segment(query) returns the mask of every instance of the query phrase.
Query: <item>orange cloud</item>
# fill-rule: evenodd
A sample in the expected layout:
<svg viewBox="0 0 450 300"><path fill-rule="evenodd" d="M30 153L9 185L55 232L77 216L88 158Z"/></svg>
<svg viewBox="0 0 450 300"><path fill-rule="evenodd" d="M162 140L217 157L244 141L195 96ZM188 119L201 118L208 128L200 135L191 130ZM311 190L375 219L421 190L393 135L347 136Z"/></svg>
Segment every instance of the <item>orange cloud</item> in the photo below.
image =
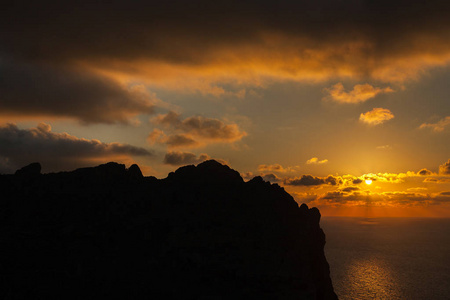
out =
<svg viewBox="0 0 450 300"><path fill-rule="evenodd" d="M209 155L205 154L201 154L197 156L197 155L193 153L187 152L172 151L165 154L164 161L165 164L176 165L180 165L197 164L207 160L211 159Z"/></svg>
<svg viewBox="0 0 450 300"><path fill-rule="evenodd" d="M359 84L354 86L352 91L346 92L342 83L338 83L330 88L324 90L330 95L323 99L330 99L336 102L341 103L359 103L364 102L382 93L389 93L394 91L390 87L382 88L373 87L372 85L368 84Z"/></svg>
<svg viewBox="0 0 450 300"><path fill-rule="evenodd" d="M443 119L435 123L425 123L421 124L419 128L422 129L427 128L431 128L433 131L438 132L442 132L445 128L446 127L450 125L450 116L448 116Z"/></svg>
<svg viewBox="0 0 450 300"><path fill-rule="evenodd" d="M126 9L112 2L106 11L101 3L90 3L88 11L81 5L71 7L70 18L61 19L61 7L56 8L49 4L33 4L9 6L1 10L1 19L7 20L0 29L2 45L2 63L0 68L5 84L0 87L0 112L32 116L33 112L97 122L116 122L151 108L121 88L135 82L165 89L222 96L243 97L254 86L263 87L277 81L319 82L348 80L375 81L402 86L409 81L417 79L432 68L446 66L450 63L449 10L441 1L431 0L412 6L385 1L377 2L378 10L368 5L359 6L357 13L352 3L293 1L277 4L260 5L256 10L253 3L239 3L239 10L225 2L208 3L205 11L184 1L157 2L148 7L143 3ZM390 89L361 84L346 92L339 84L331 89L334 98L345 103L363 102ZM103 105L88 107L92 102L99 102ZM75 100L58 102L67 97ZM43 95L39 101L34 100L37 95ZM97 114L104 117L98 121ZM62 22L47 22L58 19ZM119 87L117 81L125 84ZM114 97L118 93L123 97Z"/></svg>
<svg viewBox="0 0 450 300"><path fill-rule="evenodd" d="M450 175L450 158L448 161L443 164L439 166L439 173L442 174L446 175Z"/></svg>
<svg viewBox="0 0 450 300"><path fill-rule="evenodd" d="M427 176L435 174L431 171L425 168L422 169L416 173L418 174L416 175Z"/></svg>
<svg viewBox="0 0 450 300"><path fill-rule="evenodd" d="M394 118L394 116L392 113L389 109L379 108L374 108L374 109L370 111L365 113L361 113L359 120L364 123L365 123L369 125L379 125L385 122Z"/></svg>
<svg viewBox="0 0 450 300"><path fill-rule="evenodd" d="M151 144L155 143L167 145L169 148L176 148L180 147L191 148L200 146L200 143L193 139L190 135L184 134L176 134L166 135L163 130L158 129L154 129L148 136L147 141Z"/></svg>
<svg viewBox="0 0 450 300"><path fill-rule="evenodd" d="M338 191L330 192L318 197L316 201L320 203L323 198L329 205L331 200L333 204L344 205L371 206L382 206L387 207L391 206L396 207L408 207L415 206L426 207L430 205L436 205L445 203L450 200L450 196L445 193L423 193L412 191L406 191L386 192L376 193L368 191L361 192L359 191L350 191L348 192Z"/></svg>
<svg viewBox="0 0 450 300"><path fill-rule="evenodd" d="M417 172L410 171L403 173L368 173L360 176L346 175L331 175L327 177L318 177L310 175L303 175L299 177L286 177L282 182L287 191L294 196L297 202L319 207L324 210L326 216L339 214L346 215L364 215L369 212L376 216L428 216L447 216L450 211L450 180L446 174L447 168L450 164L450 160L441 165L441 176L425 168ZM374 181L370 186L363 183L366 179Z"/></svg>
<svg viewBox="0 0 450 300"><path fill-rule="evenodd" d="M324 164L328 162L328 160L326 159L320 160L316 157L314 157L306 161L306 164Z"/></svg>
<svg viewBox="0 0 450 300"><path fill-rule="evenodd" d="M440 183L438 184L450 183L450 178L441 178L427 177L429 178L425 178L423 182L430 183Z"/></svg>
<svg viewBox="0 0 450 300"><path fill-rule="evenodd" d="M169 135L160 129L154 129L149 135L147 140L151 143L157 143L164 144L171 148L181 147L192 148L201 146L212 143L233 143L243 138L247 133L239 128L236 123L226 124L221 120L199 116L189 117L183 120L180 118L180 114L171 111L164 115L159 115L152 120L152 124L159 125L169 132Z"/></svg>
<svg viewBox="0 0 450 300"><path fill-rule="evenodd" d="M298 170L298 168L297 166L291 167L287 167L285 168L279 164L277 164L267 165L263 164L258 166L258 171L263 172L277 172L282 173L293 172Z"/></svg>

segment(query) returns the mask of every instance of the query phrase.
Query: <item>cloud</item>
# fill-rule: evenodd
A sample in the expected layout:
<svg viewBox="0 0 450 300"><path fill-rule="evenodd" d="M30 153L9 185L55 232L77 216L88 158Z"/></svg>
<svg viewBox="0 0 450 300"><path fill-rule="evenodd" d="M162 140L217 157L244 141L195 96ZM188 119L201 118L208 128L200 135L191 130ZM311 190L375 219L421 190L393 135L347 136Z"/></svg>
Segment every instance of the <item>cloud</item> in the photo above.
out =
<svg viewBox="0 0 450 300"><path fill-rule="evenodd" d="M428 177L426 178L425 178L423 182L430 183L437 183L441 184L450 183L450 178L440 178Z"/></svg>
<svg viewBox="0 0 450 300"><path fill-rule="evenodd" d="M379 94L384 93L389 93L394 91L390 87L382 88L373 87L372 85L368 84L359 84L354 86L352 91L346 92L342 83L338 83L329 88L324 90L329 94L325 99L329 99L339 103L359 103L364 102L374 97Z"/></svg>
<svg viewBox="0 0 450 300"><path fill-rule="evenodd" d="M374 109L365 113L361 113L359 120L364 123L371 125L379 125L385 122L394 118L394 116L390 110L389 109L379 108L374 108Z"/></svg>
<svg viewBox="0 0 450 300"><path fill-rule="evenodd" d="M450 158L448 161L443 164L439 166L439 173L442 174L446 175L450 175Z"/></svg>
<svg viewBox="0 0 450 300"><path fill-rule="evenodd" d="M177 166L175 165L180 165L197 164L207 160L211 159L209 155L205 154L201 154L197 156L196 154L188 152L171 151L171 152L166 153L165 157L164 158L164 163Z"/></svg>
<svg viewBox="0 0 450 300"><path fill-rule="evenodd" d="M342 179L341 178L330 175L326 177L317 177L310 175L302 175L301 177L287 178L283 181L285 185L300 186L312 186L328 184L329 185L336 185L342 183Z"/></svg>
<svg viewBox="0 0 450 300"><path fill-rule="evenodd" d="M166 144L169 148L182 147L197 147L211 143L233 143L243 138L247 133L239 128L237 124L232 123L226 124L221 120L199 116L189 117L183 120L180 117L180 115L172 111L164 115L159 115L152 120L153 124L159 125L169 132L169 135L160 129L156 129L150 134L148 138L151 143L155 143Z"/></svg>
<svg viewBox="0 0 450 300"><path fill-rule="evenodd" d="M445 128L446 126L450 125L450 116L448 116L443 119L435 123L425 123L421 124L419 128L422 129L427 128L431 128L433 131L438 132L442 132Z"/></svg>
<svg viewBox="0 0 450 300"><path fill-rule="evenodd" d="M361 188L354 186L349 186L351 187L347 187L340 190L340 191L344 193L348 193L361 190Z"/></svg>
<svg viewBox="0 0 450 300"><path fill-rule="evenodd" d="M362 177L365 181L365 179L369 179L373 181L375 181L387 183L400 183L404 182L404 179L409 177L416 176L416 172L408 172L406 173L375 173L377 174L372 173L368 173L363 175Z"/></svg>
<svg viewBox="0 0 450 300"><path fill-rule="evenodd" d="M448 203L450 197L444 193L424 193L412 191L406 191L384 192L378 193L367 191L362 192L357 190L349 190L346 192L340 190L327 192L321 195L317 195L316 199L313 202L314 205L323 205L349 207L355 206L370 207L426 207L430 205L434 205L444 203Z"/></svg>
<svg viewBox="0 0 450 300"><path fill-rule="evenodd" d="M408 188L407 191L410 192L421 192L429 190L427 189L429 188L421 187L415 187L413 188Z"/></svg>
<svg viewBox="0 0 450 300"><path fill-rule="evenodd" d="M164 125L196 136L202 138L212 140L220 140L235 141L240 139L247 134L241 131L236 124L226 124L222 121L217 119L202 117L204 116L195 116L187 118L183 120L180 119L180 115L172 111L165 115L160 115L154 119L154 123Z"/></svg>
<svg viewBox="0 0 450 300"><path fill-rule="evenodd" d="M267 174L261 174L261 178L262 177L264 181L268 181L272 183L277 183L282 181L282 179L275 174L271 173Z"/></svg>
<svg viewBox="0 0 450 300"><path fill-rule="evenodd" d="M363 180L359 178L356 178L352 180L352 183L355 184L359 184L363 182Z"/></svg>
<svg viewBox="0 0 450 300"><path fill-rule="evenodd" d="M263 172L277 172L281 173L294 172L298 170L298 168L297 166L291 167L287 167L285 168L279 164L277 164L267 165L263 164L258 166L258 171Z"/></svg>
<svg viewBox="0 0 450 300"><path fill-rule="evenodd" d="M380 146L377 146L376 149L379 150L391 150L392 148L392 146L388 145L384 145Z"/></svg>
<svg viewBox="0 0 450 300"><path fill-rule="evenodd" d="M170 148L174 148L181 147L190 148L195 147L200 144L190 136L185 134L172 134L168 136L161 130L155 128L149 135L147 140L152 144L154 143L165 144Z"/></svg>
<svg viewBox="0 0 450 300"><path fill-rule="evenodd" d="M252 179L256 176L258 176L262 177L263 180L266 181L273 183L278 183L283 181L283 179L279 177L275 174L274 173L270 173L264 174L266 173L261 173L260 175L256 175L251 172L247 172L245 173L241 173L242 178L246 181L248 181Z"/></svg>
<svg viewBox="0 0 450 300"><path fill-rule="evenodd" d="M198 145L198 142L197 142L192 138L188 135L180 134L174 134L169 136L165 139L161 141L169 146L174 148L177 147L193 147Z"/></svg>
<svg viewBox="0 0 450 300"><path fill-rule="evenodd" d="M129 123L132 117L142 114L152 114L154 110L154 103L159 101L155 96L139 86L125 86L114 80L88 72L79 68L71 67L59 67L35 64L27 64L0 58L0 72L2 76L0 83L0 115L8 117L35 118L39 116L74 119L84 123Z"/></svg>
<svg viewBox="0 0 450 300"><path fill-rule="evenodd" d="M255 176L256 175L251 172L245 172L240 174L242 178L246 181L248 181L254 178Z"/></svg>
<svg viewBox="0 0 450 300"><path fill-rule="evenodd" d="M316 157L314 157L306 161L307 164L324 164L328 162L328 160L326 159L320 160Z"/></svg>
<svg viewBox="0 0 450 300"><path fill-rule="evenodd" d="M112 160L128 161L132 156L153 156L152 152L146 149L122 143L104 143L98 140L90 140L76 137L66 133L55 133L51 131L51 126L41 122L36 128L24 129L20 129L14 124L8 124L0 126L0 161L7 161L9 170L3 170L10 172L29 163L37 161L41 163L44 170L49 171L58 171L71 169L106 162Z"/></svg>
<svg viewBox="0 0 450 300"><path fill-rule="evenodd" d="M428 176L433 174L433 172L425 168L421 169L421 170L417 172L417 175L424 176Z"/></svg>
<svg viewBox="0 0 450 300"><path fill-rule="evenodd" d="M31 2L3 7L0 13L0 42L2 55L28 66L47 65L55 68L76 67L85 72L127 82L141 82L169 89L184 89L189 91L210 93L218 96L227 94L230 85L235 85L234 91L242 91L242 84L262 86L274 81L292 80L323 83L327 80L374 80L398 84L417 79L430 68L449 65L450 59L450 43L448 36L450 15L447 2L434 0L411 5L403 0L394 2L385 0L369 3L322 1L241 2L217 1L213 3L205 1L135 2L132 8L119 1L110 1L106 10L102 2L82 1L70 6L65 3ZM360 101L376 93L377 88L367 89L360 85L351 101ZM48 90L57 89L48 78L41 81L42 88ZM21 85L27 91L34 84L30 81ZM23 100L32 104L32 99Z"/></svg>

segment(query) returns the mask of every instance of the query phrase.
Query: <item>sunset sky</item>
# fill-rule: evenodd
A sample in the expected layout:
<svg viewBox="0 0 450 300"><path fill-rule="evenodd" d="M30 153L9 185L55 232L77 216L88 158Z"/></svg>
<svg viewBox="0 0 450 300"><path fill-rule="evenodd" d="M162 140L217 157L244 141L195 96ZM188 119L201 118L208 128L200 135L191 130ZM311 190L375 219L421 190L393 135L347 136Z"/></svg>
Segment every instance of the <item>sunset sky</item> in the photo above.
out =
<svg viewBox="0 0 450 300"><path fill-rule="evenodd" d="M450 2L433 0L416 3L409 1L176 1L77 1L76 5L63 1L58 4L34 1L11 1L0 9L0 173L13 173L16 169L35 161L40 162L44 173L67 170L114 161L130 165L136 162L145 174L163 178L178 167L214 158L239 171L246 180L258 175L285 188L298 202L319 207L323 215L368 216L411 216L450 217Z"/></svg>

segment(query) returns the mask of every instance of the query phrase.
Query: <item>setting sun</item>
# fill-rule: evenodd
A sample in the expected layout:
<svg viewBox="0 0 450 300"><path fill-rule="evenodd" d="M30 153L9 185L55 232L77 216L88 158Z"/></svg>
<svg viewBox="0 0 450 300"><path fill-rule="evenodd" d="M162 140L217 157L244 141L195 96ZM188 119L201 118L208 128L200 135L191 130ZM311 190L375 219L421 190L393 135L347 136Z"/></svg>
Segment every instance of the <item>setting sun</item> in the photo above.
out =
<svg viewBox="0 0 450 300"><path fill-rule="evenodd" d="M370 179L366 179L365 182L367 185L371 185L372 184L372 180Z"/></svg>

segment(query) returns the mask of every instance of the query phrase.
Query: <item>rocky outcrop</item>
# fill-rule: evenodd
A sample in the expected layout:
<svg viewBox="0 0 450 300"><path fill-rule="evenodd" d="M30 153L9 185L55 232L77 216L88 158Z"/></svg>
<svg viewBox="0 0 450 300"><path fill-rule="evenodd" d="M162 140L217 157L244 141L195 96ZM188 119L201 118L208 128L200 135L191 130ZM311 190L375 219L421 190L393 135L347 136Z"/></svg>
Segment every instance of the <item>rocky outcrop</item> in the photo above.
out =
<svg viewBox="0 0 450 300"><path fill-rule="evenodd" d="M0 203L0 267L2 271L0 278L0 298L12 298L47 299L54 296L66 299L132 298L145 299L241 299L245 298L282 299L337 299L329 275L329 267L324 254L325 235L319 225L320 212L303 204L299 207L292 197L279 186L266 182L259 176L245 183L237 172L215 161L208 161L195 166L182 167L162 180L144 176L135 164L128 169L123 165L113 163L67 172L41 175L31 182L21 180L18 175L0 175L0 187L3 193Z"/></svg>
<svg viewBox="0 0 450 300"><path fill-rule="evenodd" d="M41 167L40 163L34 162L36 163L32 163L20 169L15 172L15 175L20 176L25 176L29 177L36 176L40 175L41 171Z"/></svg>
<svg viewBox="0 0 450 300"><path fill-rule="evenodd" d="M127 169L128 176L130 180L139 180L143 178L143 175L140 169L137 164L132 164L128 170Z"/></svg>

